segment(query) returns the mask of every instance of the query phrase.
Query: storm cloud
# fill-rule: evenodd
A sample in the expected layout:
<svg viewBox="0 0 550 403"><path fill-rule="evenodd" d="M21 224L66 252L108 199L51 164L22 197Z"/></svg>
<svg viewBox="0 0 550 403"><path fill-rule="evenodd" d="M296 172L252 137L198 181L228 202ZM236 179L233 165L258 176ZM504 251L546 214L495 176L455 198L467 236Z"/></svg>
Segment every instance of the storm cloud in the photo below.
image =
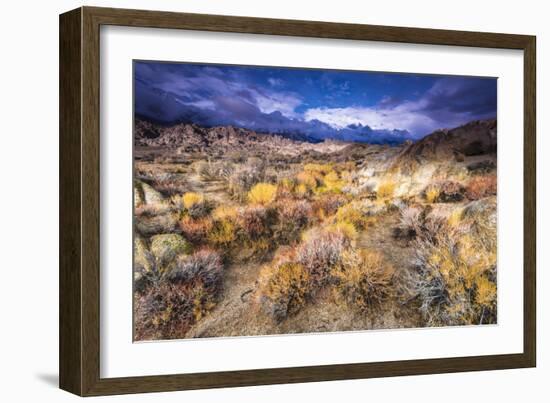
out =
<svg viewBox="0 0 550 403"><path fill-rule="evenodd" d="M266 67L226 66L177 63L134 62L134 83L135 115L163 124L184 122L207 126L231 125L263 132L302 134L316 141L327 138L371 142L400 142L407 139L417 139L439 128L454 127L472 120L496 117L496 78L482 78L357 72L328 71Z"/></svg>

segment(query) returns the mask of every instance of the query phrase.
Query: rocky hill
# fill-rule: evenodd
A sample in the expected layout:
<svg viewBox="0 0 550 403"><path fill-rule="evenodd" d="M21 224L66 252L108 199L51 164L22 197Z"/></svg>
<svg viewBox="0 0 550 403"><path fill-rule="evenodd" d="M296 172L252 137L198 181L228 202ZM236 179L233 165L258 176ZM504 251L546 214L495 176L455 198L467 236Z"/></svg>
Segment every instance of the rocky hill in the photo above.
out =
<svg viewBox="0 0 550 403"><path fill-rule="evenodd" d="M282 135L258 133L251 130L229 126L206 128L191 124L182 124L166 127L143 120L137 119L135 123L134 132L134 144L138 147L159 147L176 150L180 153L203 152L207 150L221 152L262 150L264 152L275 151L280 154L296 155L305 151L330 152L342 149L348 145L347 143L329 140L315 143L303 140L292 139Z"/></svg>
<svg viewBox="0 0 550 403"><path fill-rule="evenodd" d="M472 156L496 153L497 147L497 121L493 119L480 121L473 121L461 126L451 129L443 129L436 131L413 143L408 143L398 158L400 162L414 161L419 162L445 159L454 157L460 160L467 156Z"/></svg>

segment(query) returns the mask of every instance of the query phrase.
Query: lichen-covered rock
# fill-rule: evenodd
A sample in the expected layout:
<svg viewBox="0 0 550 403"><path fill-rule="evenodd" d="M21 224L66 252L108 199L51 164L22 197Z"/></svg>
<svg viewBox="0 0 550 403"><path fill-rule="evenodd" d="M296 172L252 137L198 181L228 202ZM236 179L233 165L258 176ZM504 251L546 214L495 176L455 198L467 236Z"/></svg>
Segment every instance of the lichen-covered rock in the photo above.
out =
<svg viewBox="0 0 550 403"><path fill-rule="evenodd" d="M162 273L167 273L174 267L176 259L179 256L189 254L191 251L191 246L180 234L162 234L151 237L150 244L150 250L154 257L157 269Z"/></svg>
<svg viewBox="0 0 550 403"><path fill-rule="evenodd" d="M135 181L134 186L134 202L135 206L143 204L150 204L159 203L163 201L164 199L161 193L157 191L151 186L141 181Z"/></svg>
<svg viewBox="0 0 550 403"><path fill-rule="evenodd" d="M137 292L142 292L153 282L156 277L155 259L149 250L144 239L138 236L136 236L134 240L134 287Z"/></svg>
<svg viewBox="0 0 550 403"><path fill-rule="evenodd" d="M142 237L136 236L134 240L134 268L142 272L148 272L154 270L154 258L147 246L146 242Z"/></svg>
<svg viewBox="0 0 550 403"><path fill-rule="evenodd" d="M496 196L491 196L493 197L489 197L471 202L466 205L463 210L463 216L477 222L481 221L492 228L496 233L497 217L497 205Z"/></svg>
<svg viewBox="0 0 550 403"><path fill-rule="evenodd" d="M179 218L177 213L170 212L168 213L152 216L143 216L136 217L135 225L137 232L143 236L147 237L152 235L169 233L177 230Z"/></svg>
<svg viewBox="0 0 550 403"><path fill-rule="evenodd" d="M134 206L137 207L144 204L145 203L142 189L139 183L137 181L135 182L134 183L134 194L133 192L134 200Z"/></svg>

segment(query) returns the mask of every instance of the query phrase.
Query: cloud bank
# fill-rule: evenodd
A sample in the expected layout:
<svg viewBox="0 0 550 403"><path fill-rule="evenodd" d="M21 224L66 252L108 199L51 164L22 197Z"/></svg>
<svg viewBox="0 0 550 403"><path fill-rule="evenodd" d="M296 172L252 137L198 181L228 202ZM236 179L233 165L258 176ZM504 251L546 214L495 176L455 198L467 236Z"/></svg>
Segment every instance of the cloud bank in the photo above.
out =
<svg viewBox="0 0 550 403"><path fill-rule="evenodd" d="M325 72L320 75L303 70L283 70L288 80L276 76L282 74L281 69L236 67L145 62L135 62L134 69L135 113L141 117L162 123L188 122L204 126L231 125L263 132L286 133L306 136L312 140L335 139L382 143L398 143L408 139L417 139L439 128L454 127L472 120L496 117L496 79L441 76L428 79L423 77L423 87L412 82L409 93L392 94L400 91L402 84L389 84L379 87L378 92L369 98L369 88L357 73L345 76L338 81ZM411 74L402 79L418 80L418 75ZM374 75L378 73L360 73Z"/></svg>

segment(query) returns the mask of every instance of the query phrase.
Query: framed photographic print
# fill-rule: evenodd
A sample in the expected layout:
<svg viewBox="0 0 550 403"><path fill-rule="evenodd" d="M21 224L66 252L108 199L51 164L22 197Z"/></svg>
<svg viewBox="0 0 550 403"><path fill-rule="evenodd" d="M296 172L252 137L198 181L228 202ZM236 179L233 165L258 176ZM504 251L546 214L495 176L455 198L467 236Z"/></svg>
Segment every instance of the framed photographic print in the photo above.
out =
<svg viewBox="0 0 550 403"><path fill-rule="evenodd" d="M536 365L535 276L535 37L518 35L82 7L60 16L60 387L82 396L531 367Z"/></svg>

